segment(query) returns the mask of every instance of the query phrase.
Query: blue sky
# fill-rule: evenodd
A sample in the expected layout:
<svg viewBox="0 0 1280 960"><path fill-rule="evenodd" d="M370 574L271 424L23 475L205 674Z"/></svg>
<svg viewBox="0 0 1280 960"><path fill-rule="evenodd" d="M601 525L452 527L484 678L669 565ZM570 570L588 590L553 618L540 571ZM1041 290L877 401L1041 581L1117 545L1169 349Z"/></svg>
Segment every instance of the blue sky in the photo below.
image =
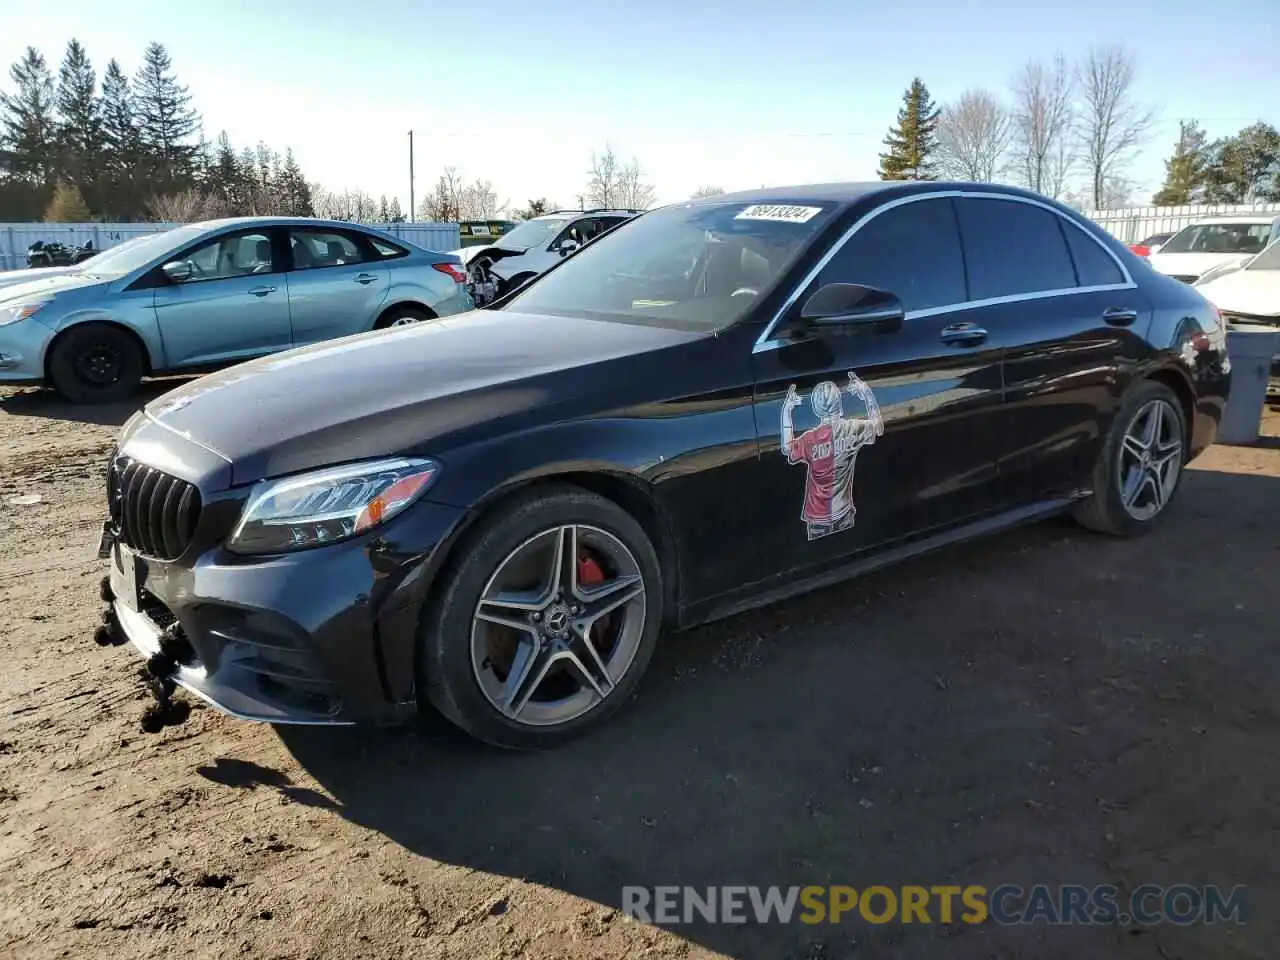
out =
<svg viewBox="0 0 1280 960"><path fill-rule="evenodd" d="M717 3L604 0L454 3L222 0L214 4L0 0L0 62L12 63L30 43L56 65L70 36L84 43L99 73L113 55L132 73L148 40L165 43L213 138L224 128L238 146L265 140L279 150L292 146L310 179L408 198L407 130L414 128L418 197L446 164L493 182L501 198L520 204L539 195L564 205L577 203L593 149L610 144L624 157L636 156L662 202L682 199L703 182L733 188L874 177L881 142L912 76L919 73L940 103L975 85L1003 94L1021 62L1060 51L1073 58L1095 42L1123 42L1138 56L1138 96L1160 109L1154 137L1129 170L1146 198L1159 181L1181 117L1199 118L1214 137L1261 118L1280 126L1280 21L1275 0L1163 0L1144 4L1097 0L1062 3L920 0L910 5L745 0Z"/></svg>

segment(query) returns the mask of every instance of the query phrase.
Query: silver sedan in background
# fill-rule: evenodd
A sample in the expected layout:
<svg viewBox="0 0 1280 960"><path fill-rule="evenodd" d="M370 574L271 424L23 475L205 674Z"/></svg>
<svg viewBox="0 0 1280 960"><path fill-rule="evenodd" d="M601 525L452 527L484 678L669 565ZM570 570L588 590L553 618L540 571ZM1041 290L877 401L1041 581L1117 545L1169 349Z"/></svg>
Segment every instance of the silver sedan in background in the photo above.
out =
<svg viewBox="0 0 1280 960"><path fill-rule="evenodd" d="M72 271L0 288L0 385L51 385L73 402L109 402L129 395L144 375L207 371L280 351L348 335L454 314L473 308L461 259L451 254L434 253L361 225L308 218L253 217L211 221L183 226L104 251Z"/></svg>

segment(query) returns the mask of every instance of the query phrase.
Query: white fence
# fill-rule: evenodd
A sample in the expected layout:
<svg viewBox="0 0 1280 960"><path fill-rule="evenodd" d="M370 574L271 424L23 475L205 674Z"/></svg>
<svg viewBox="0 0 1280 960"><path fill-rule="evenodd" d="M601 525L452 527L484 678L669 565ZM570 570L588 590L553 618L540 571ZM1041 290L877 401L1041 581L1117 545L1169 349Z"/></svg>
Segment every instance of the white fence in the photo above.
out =
<svg viewBox="0 0 1280 960"><path fill-rule="evenodd" d="M1251 215L1269 213L1280 216L1280 202L1258 202L1251 204L1234 205L1226 204L1202 204L1160 207L1153 206L1091 211L1085 211L1084 215L1124 242L1134 243L1158 233L1174 232L1200 219L1217 216Z"/></svg>
<svg viewBox="0 0 1280 960"><path fill-rule="evenodd" d="M79 245L91 240L97 250L104 250L133 237L166 230L178 225L171 223L91 223L0 222L0 270L26 268L26 249L37 240L60 242L69 245ZM369 226L430 250L444 252L458 249L461 245L459 226L455 223L370 223Z"/></svg>

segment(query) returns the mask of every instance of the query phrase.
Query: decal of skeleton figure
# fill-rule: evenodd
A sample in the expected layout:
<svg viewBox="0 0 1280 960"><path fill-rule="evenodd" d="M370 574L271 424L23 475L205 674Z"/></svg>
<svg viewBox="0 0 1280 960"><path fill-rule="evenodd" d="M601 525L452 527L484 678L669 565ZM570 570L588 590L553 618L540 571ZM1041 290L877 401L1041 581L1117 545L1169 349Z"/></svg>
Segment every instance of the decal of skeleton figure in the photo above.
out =
<svg viewBox="0 0 1280 960"><path fill-rule="evenodd" d="M809 402L817 424L797 436L793 422L794 412L803 402L794 384L789 387L781 408L781 450L791 465L805 463L807 471L804 500L801 517L806 527L808 539L812 540L853 527L856 513L853 497L854 468L858 452L883 434L883 423L878 404L870 388L854 372L849 372L844 392L832 381L819 382L810 394ZM865 408L865 415L845 412L845 393Z"/></svg>

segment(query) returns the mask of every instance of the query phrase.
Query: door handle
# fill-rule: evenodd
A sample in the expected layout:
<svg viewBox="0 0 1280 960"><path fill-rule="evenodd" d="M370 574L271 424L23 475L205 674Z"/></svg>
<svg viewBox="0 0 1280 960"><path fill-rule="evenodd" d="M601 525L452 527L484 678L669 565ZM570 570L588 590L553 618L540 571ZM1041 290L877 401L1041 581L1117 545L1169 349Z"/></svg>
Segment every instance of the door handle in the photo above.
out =
<svg viewBox="0 0 1280 960"><path fill-rule="evenodd" d="M973 323L963 322L944 327L940 338L944 344L963 346L976 346L985 342L988 337L988 331Z"/></svg>
<svg viewBox="0 0 1280 960"><path fill-rule="evenodd" d="M355 282L366 285L377 280L377 276L366 273L362 273L353 278Z"/></svg>
<svg viewBox="0 0 1280 960"><path fill-rule="evenodd" d="M263 297L275 292L277 288L274 286L258 286L248 290L248 293L258 297Z"/></svg>
<svg viewBox="0 0 1280 960"><path fill-rule="evenodd" d="M1103 320L1110 325L1119 326L1128 326L1135 322L1138 316L1138 312L1134 309L1122 308L1109 308L1103 312Z"/></svg>

